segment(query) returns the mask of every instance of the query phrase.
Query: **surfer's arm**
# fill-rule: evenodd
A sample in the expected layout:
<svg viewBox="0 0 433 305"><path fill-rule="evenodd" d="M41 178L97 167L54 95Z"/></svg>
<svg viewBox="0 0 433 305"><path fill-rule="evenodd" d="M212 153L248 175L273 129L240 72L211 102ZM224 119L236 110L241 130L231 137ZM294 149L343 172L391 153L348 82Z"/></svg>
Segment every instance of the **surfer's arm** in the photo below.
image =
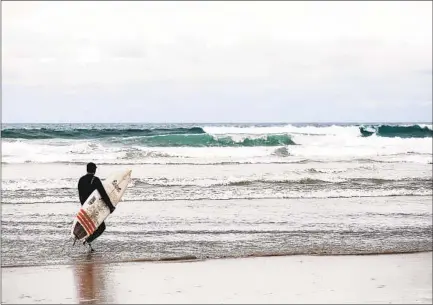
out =
<svg viewBox="0 0 433 305"><path fill-rule="evenodd" d="M112 203L102 184L101 180L99 178L95 177L95 185L101 196L101 197L109 208L111 214L115 209L115 208Z"/></svg>
<svg viewBox="0 0 433 305"><path fill-rule="evenodd" d="M83 205L86 199L83 197L82 192L81 180L82 181L80 178L78 185L78 188L79 198L81 205Z"/></svg>

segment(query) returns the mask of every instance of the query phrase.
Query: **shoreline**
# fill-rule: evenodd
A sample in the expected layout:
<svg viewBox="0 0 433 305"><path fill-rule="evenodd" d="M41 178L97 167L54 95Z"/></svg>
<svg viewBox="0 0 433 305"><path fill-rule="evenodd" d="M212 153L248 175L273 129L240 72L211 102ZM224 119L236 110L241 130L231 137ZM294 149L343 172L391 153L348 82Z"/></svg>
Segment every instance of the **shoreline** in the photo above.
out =
<svg viewBox="0 0 433 305"><path fill-rule="evenodd" d="M129 259L114 261L97 261L99 260L91 261L79 261L75 263L40 264L30 265L12 265L0 266L0 269L17 268L47 267L60 266L65 266L69 267L86 264L103 265L119 264L140 263L188 263L227 260L236 260L260 258L287 257L297 257L301 256L312 257L344 257L351 256L355 257L362 256L382 256L405 255L410 254L433 253L433 250L414 250L412 251L395 252L373 253L368 253L348 254L344 253L338 254L315 254L311 253L305 254L299 253L301 254L265 254L249 255L238 257L224 257L202 258L191 255L192 256L169 257L156 259L154 258L143 258ZM83 251L82 255L93 255L90 253L84 253Z"/></svg>
<svg viewBox="0 0 433 305"><path fill-rule="evenodd" d="M421 253L403 254L327 256L308 256L302 255L278 257L254 257L238 259L224 259L196 261L184 261L175 263L133 262L101 264L91 263L71 265L60 265L6 268L2 269L2 303L179 303L419 303L432 304L432 252Z"/></svg>

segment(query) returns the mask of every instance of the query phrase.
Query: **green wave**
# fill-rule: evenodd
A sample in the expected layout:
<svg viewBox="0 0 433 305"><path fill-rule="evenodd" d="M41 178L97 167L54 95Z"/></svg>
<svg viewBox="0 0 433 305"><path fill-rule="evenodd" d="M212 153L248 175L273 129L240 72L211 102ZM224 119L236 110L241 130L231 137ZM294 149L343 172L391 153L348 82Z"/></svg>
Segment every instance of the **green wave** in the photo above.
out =
<svg viewBox="0 0 433 305"><path fill-rule="evenodd" d="M196 135L171 135L148 137L141 137L125 139L112 139L111 142L119 143L127 145L139 145L151 147L244 147L267 146L296 145L296 143L291 139L289 135L281 134L266 135L259 138L245 138L238 141L229 136L216 137L208 134L198 134Z"/></svg>
<svg viewBox="0 0 433 305"><path fill-rule="evenodd" d="M370 136L374 134L381 137L390 137L411 138L418 138L433 137L433 131L427 127L422 127L418 125L405 126L397 125L381 125L375 126L369 125L371 126L364 126L360 127L360 131L362 136L366 137Z"/></svg>
<svg viewBox="0 0 433 305"><path fill-rule="evenodd" d="M186 135L191 134L204 134L205 132L201 127L193 127L191 128L170 128L164 129L160 128L154 129L113 129L115 128L107 129L90 129L82 128L66 129L37 128L33 129L17 128L11 128L2 130L1 133L2 138L17 139L93 139L115 137L123 138L139 136L154 136L176 134L182 134Z"/></svg>
<svg viewBox="0 0 433 305"><path fill-rule="evenodd" d="M138 145L152 147L243 147L291 145L295 144L289 135L285 134L271 134L254 137L248 137L238 140L228 135L215 136L208 134L200 127L194 127L190 128L183 128L129 129L103 129L93 128L91 129L81 128L8 128L1 131L2 139L22 139L33 140L42 139L97 140L126 145Z"/></svg>

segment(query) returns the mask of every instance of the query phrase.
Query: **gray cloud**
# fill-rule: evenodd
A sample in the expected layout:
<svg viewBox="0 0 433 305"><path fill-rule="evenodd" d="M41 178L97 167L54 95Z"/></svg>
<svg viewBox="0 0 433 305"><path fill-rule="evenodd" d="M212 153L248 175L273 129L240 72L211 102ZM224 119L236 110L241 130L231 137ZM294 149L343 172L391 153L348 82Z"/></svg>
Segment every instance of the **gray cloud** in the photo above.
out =
<svg viewBox="0 0 433 305"><path fill-rule="evenodd" d="M350 119L350 109L375 109L386 117L386 107L398 104L402 110L400 115L424 118L426 113L413 104L431 101L432 41L432 24L431 2L143 2L4 2L2 6L2 38L3 100L4 120L22 120L22 115L14 105L27 105L26 98L38 103L38 108L51 110L31 113L47 120L58 118L77 120L81 114L73 108L84 100L91 100L109 111L116 108L106 103L121 103L126 108L123 120L127 121L132 112L141 109L152 118L166 119L170 116L160 105L189 111L189 115L176 113L186 120L196 117L222 121L229 111L237 111L238 120L268 120L286 113L287 120L306 116L304 107L321 109L323 114ZM63 107L53 107L53 101L62 101ZM248 103L250 111L239 111ZM65 109L69 109L69 114L59 113ZM205 109L213 109L211 114ZM365 111L365 116L373 115Z"/></svg>

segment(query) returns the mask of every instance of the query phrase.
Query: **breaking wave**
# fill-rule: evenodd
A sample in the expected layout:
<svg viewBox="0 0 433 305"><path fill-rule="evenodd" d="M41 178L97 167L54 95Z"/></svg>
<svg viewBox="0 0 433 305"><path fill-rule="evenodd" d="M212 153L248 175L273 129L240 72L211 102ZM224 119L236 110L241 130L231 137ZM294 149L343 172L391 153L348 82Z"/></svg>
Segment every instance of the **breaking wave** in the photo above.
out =
<svg viewBox="0 0 433 305"><path fill-rule="evenodd" d="M109 128L104 129L90 128L92 129L84 128L75 128L71 129L63 128L30 128L32 129L24 128L11 128L2 130L1 133L2 138L15 139L93 139L113 137L124 138L130 137L174 135L187 135L204 134L205 132L201 127L194 127L192 128L166 128L144 129L137 129L129 128L125 129Z"/></svg>
<svg viewBox="0 0 433 305"><path fill-rule="evenodd" d="M171 135L144 137L137 137L126 139L113 139L113 142L116 142L124 144L131 144L152 147L244 147L267 146L296 145L289 135L282 134L270 135L265 135L257 137L241 137L236 139L236 137L231 135L217 136L206 134L187 135L181 134L171 134Z"/></svg>
<svg viewBox="0 0 433 305"><path fill-rule="evenodd" d="M379 125L377 126L364 126L360 127L360 131L362 136L366 137L370 136L374 134L381 137L390 137L411 138L418 138L433 137L433 130L425 126L423 127L419 125L404 126L400 125L392 126L394 125Z"/></svg>
<svg viewBox="0 0 433 305"><path fill-rule="evenodd" d="M244 147L267 146L295 145L295 143L288 134L245 135L236 137L236 135L213 135L206 133L201 127L194 127L190 128L177 128L165 129L161 128L149 129L85 129L81 128L67 129L61 129L35 128L31 129L21 128L11 128L2 130L2 138L6 139L41 140L59 139L64 140L104 140L113 143L128 145L140 145L150 147Z"/></svg>

